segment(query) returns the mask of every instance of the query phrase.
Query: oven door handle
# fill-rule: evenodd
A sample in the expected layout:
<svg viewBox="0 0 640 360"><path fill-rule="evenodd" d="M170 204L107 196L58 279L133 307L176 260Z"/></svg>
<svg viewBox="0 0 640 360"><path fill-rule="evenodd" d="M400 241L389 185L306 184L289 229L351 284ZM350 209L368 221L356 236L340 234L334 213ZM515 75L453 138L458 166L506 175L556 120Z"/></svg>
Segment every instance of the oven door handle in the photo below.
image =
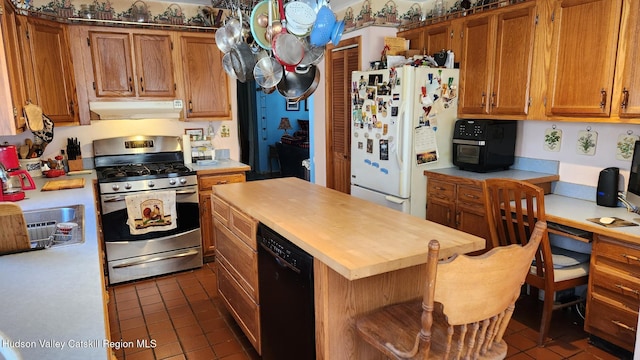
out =
<svg viewBox="0 0 640 360"><path fill-rule="evenodd" d="M124 268L134 266L142 265L154 262L173 259L186 257L193 256L199 254L199 250L193 250L193 249L186 252L181 253L167 256L156 257L144 260L129 262L116 265L113 266L114 269Z"/></svg>
<svg viewBox="0 0 640 360"><path fill-rule="evenodd" d="M104 202L110 203L113 202L118 202L125 201L126 195L121 195L123 196L120 196L104 200ZM194 190L178 190L174 193L176 193L176 195L185 195L194 194L198 191Z"/></svg>

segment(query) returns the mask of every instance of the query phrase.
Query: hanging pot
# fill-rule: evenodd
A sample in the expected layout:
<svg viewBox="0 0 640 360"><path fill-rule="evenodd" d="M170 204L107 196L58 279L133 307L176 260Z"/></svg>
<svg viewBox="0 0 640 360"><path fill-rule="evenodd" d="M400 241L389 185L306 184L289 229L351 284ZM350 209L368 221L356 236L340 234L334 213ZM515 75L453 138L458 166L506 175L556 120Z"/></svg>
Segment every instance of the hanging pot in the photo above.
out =
<svg viewBox="0 0 640 360"><path fill-rule="evenodd" d="M244 42L240 42L234 46L230 52L231 63L237 78L240 82L245 82L248 80L253 79L253 70L255 66L256 62L255 56L251 50L248 44Z"/></svg>
<svg viewBox="0 0 640 360"><path fill-rule="evenodd" d="M257 4L252 12L251 17L249 22L254 41L261 47L270 51L271 47L271 41L268 40L266 35L268 26L270 26L269 20L267 15L269 8L269 0L265 0Z"/></svg>
<svg viewBox="0 0 640 360"><path fill-rule="evenodd" d="M278 83L277 88L280 94L287 99L296 102L303 100L313 94L317 87L320 79L320 70L314 65L310 65L307 72L303 73L299 73L294 71L291 72L287 71L283 74L282 80Z"/></svg>
<svg viewBox="0 0 640 360"><path fill-rule="evenodd" d="M288 33L286 29L286 21L284 11L283 0L278 0L282 27L282 32L273 35L272 46L274 57L289 71L293 71L296 65L300 63L304 56L304 49L303 45L296 36Z"/></svg>
<svg viewBox="0 0 640 360"><path fill-rule="evenodd" d="M300 66L317 65L321 61L324 56L325 46L315 46L311 45L307 38L302 40L304 47L304 56L302 60L298 65Z"/></svg>

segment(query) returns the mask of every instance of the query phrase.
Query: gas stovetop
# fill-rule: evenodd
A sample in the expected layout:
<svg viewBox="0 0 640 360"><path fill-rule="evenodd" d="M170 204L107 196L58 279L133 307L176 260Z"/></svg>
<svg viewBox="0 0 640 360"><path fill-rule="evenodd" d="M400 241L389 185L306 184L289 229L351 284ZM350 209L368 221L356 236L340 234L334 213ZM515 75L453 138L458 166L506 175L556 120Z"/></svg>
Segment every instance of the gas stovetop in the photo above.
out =
<svg viewBox="0 0 640 360"><path fill-rule="evenodd" d="M196 173L181 162L169 162L167 163L159 163L133 164L110 166L96 169L99 182L130 181L162 178L192 175Z"/></svg>

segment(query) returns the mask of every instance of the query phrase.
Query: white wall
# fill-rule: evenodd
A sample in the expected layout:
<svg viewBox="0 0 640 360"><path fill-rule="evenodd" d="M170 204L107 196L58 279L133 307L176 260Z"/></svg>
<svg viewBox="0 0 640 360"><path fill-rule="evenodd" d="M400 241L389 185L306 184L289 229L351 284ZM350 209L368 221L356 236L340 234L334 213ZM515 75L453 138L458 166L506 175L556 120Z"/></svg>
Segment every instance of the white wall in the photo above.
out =
<svg viewBox="0 0 640 360"><path fill-rule="evenodd" d="M626 161L616 159L616 147L619 135L624 135L630 132L634 135L640 135L640 125L618 124L608 124L593 122L576 123L545 121L521 121L519 125L516 149L516 156L541 159L556 160L560 162L559 171L561 181L596 187L600 170L609 167L620 167L621 180L620 189L626 189L630 164L630 159ZM596 150L594 156L582 155L577 152L578 131L586 130L589 126L592 132L596 132L598 136ZM559 152L552 152L544 150L543 145L545 130L552 127L554 124L558 130L562 130L562 140Z"/></svg>
<svg viewBox="0 0 640 360"><path fill-rule="evenodd" d="M42 159L53 158L65 148L67 138L77 138L81 145L81 150L84 158L93 156L93 150L92 141L96 139L134 135L162 135L181 136L186 128L203 128L206 134L209 122L185 122L176 120L158 119L151 119L147 120L103 120L93 121L89 126L64 126L54 127L54 137L52 142L48 145L43 154ZM232 105L232 120L218 121L212 122L217 135L213 145L217 148L230 148L230 158L239 161L240 153L237 126L236 82L230 80L229 85L230 97ZM8 143L14 145L24 144L25 138L33 139L34 137L30 130L14 136L0 136L0 144ZM225 124L230 130L230 136L225 138L220 137L220 127Z"/></svg>

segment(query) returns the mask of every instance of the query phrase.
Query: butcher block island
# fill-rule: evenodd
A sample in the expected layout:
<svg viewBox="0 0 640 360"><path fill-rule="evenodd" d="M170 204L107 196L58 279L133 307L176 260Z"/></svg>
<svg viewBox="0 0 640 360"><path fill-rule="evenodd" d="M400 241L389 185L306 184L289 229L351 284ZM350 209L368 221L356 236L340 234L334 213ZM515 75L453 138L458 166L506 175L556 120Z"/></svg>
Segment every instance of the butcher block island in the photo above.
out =
<svg viewBox="0 0 640 360"><path fill-rule="evenodd" d="M256 242L256 229L259 222L267 226L313 257L313 270L316 348L316 359L377 359L381 356L357 337L354 325L354 317L385 305L421 297L424 285L425 267L429 241L436 238L441 244L440 254L445 258L457 253L468 253L486 248L484 239L448 227L380 206L352 196L295 178L280 178L267 180L213 186L212 206L214 217L216 241L227 241L231 237L240 239L247 247L245 259L238 259L237 252L232 256L216 255L218 278L230 276L238 286L238 294L245 295L247 307L235 308L231 302L225 303L256 348L260 353L260 324L254 323L259 319L260 297L265 295L256 288L257 271ZM216 248L226 248L220 244Z"/></svg>

